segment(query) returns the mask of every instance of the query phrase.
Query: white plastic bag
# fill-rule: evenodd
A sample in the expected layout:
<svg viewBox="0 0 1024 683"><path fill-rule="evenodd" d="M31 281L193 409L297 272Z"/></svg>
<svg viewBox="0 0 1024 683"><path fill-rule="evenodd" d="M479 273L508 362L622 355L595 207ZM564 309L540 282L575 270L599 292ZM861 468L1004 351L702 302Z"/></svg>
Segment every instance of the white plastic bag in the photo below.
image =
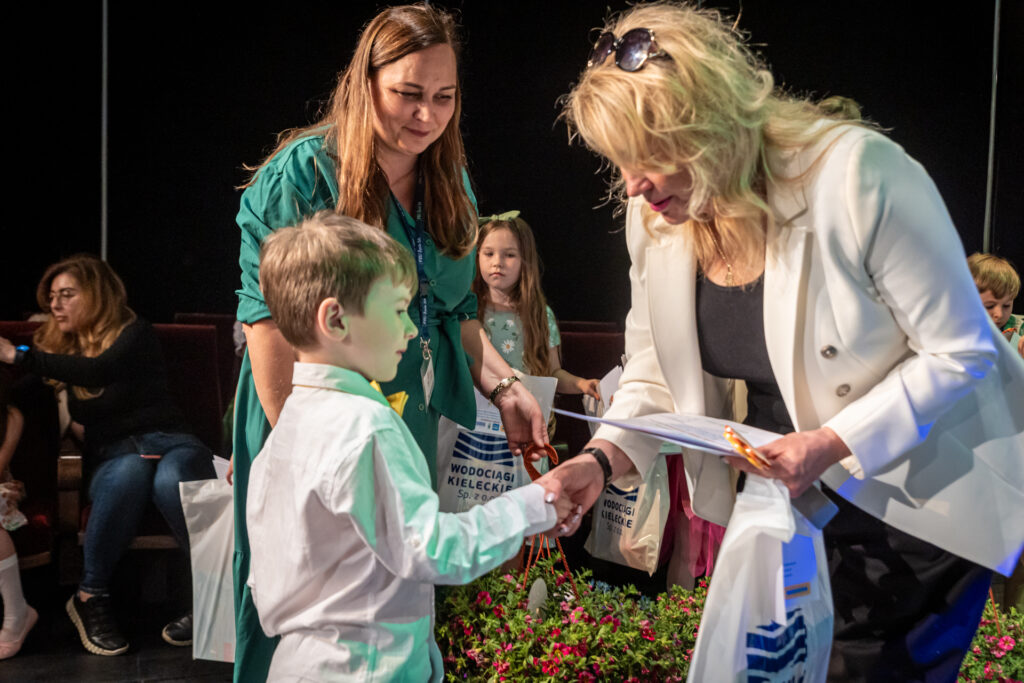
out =
<svg viewBox="0 0 1024 683"><path fill-rule="evenodd" d="M445 417L440 418L437 459L438 492L441 512L458 513L496 497L509 490L529 484L531 480L520 457L514 456L508 448L507 440L497 409L477 391L477 420L475 430L467 430ZM546 419L550 414L556 383L554 378L519 375L524 386L537 398ZM542 473L547 470L547 460L543 459L533 464Z"/></svg>
<svg viewBox="0 0 1024 683"><path fill-rule="evenodd" d="M234 662L235 634L232 564L234 524L232 497L232 486L222 479L213 479L179 483L183 512L189 535L193 589L193 658L227 662Z"/></svg>
<svg viewBox="0 0 1024 683"><path fill-rule="evenodd" d="M624 490L610 483L594 503L591 532L586 541L585 548L592 556L646 571L652 575L657 569L662 539L670 507L667 465L664 457L658 457L647 478L637 486Z"/></svg>
<svg viewBox="0 0 1024 683"><path fill-rule="evenodd" d="M777 481L748 474L743 491L739 493L716 562L687 680L702 683L800 681L813 683L826 680L833 628L832 599L822 534L791 507L787 490Z"/></svg>

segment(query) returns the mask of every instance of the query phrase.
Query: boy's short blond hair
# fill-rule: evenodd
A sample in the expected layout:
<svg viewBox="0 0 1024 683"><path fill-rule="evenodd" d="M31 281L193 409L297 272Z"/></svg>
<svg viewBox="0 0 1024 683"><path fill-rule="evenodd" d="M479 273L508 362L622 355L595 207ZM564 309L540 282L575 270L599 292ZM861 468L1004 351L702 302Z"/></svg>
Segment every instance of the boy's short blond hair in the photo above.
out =
<svg viewBox="0 0 1024 683"><path fill-rule="evenodd" d="M348 312L362 314L367 296L374 282L383 277L389 277L397 284L406 284L414 294L416 287L416 268L410 252L383 231L351 218L324 209L295 226L277 230L263 241L260 256L260 278L263 295L274 321L287 341L298 349L315 345L315 320L318 307L327 298L336 297Z"/></svg>
<svg viewBox="0 0 1024 683"><path fill-rule="evenodd" d="M1009 297L1014 300L1019 293L1021 284L1019 275L1014 268L1007 260L991 254L974 253L968 259L968 264L979 293L988 290L997 298Z"/></svg>

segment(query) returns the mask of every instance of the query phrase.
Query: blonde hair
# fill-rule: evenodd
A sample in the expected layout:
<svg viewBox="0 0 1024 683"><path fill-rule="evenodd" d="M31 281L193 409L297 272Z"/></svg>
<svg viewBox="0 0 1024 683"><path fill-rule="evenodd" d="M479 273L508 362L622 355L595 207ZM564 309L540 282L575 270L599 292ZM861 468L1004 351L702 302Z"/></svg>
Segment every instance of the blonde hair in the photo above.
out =
<svg viewBox="0 0 1024 683"><path fill-rule="evenodd" d="M976 252L968 257L968 264L979 293L989 290L996 298L1008 297L1015 300L1020 291L1021 282L1018 274L1010 262L1000 257L990 254L984 254Z"/></svg>
<svg viewBox="0 0 1024 683"><path fill-rule="evenodd" d="M773 222L765 197L766 183L773 178L767 155L768 148L797 149L818 140L841 123L862 123L856 102L840 97L817 103L787 96L777 89L771 74L745 44L745 36L713 10L698 9L672 1L639 5L611 18L603 29L619 36L637 27L652 30L657 46L667 56L650 58L637 72L626 72L616 67L611 58L584 71L565 101L562 114L569 126L571 139L577 137L614 167L609 197L625 197L621 168L670 174L687 171L692 181L688 220L680 228L691 237L700 263L705 266L716 259L714 232L718 234L722 250L738 262L754 265L762 256L766 230ZM649 224L655 213L645 207L645 222ZM831 119L831 125L817 125L823 119Z"/></svg>
<svg viewBox="0 0 1024 683"><path fill-rule="evenodd" d="M90 357L99 356L113 344L127 325L136 319L136 315L127 305L127 294L123 282L109 264L90 254L77 254L49 266L37 286L36 297L40 309L49 315L34 334L34 344L41 350L49 353ZM82 302L82 315L79 328L68 332L61 331L50 311L50 292L53 280L63 273L75 279ZM93 398L101 394L102 390L92 391L77 386L72 388L74 394L81 399Z"/></svg>
<svg viewBox="0 0 1024 683"><path fill-rule="evenodd" d="M335 162L335 175L339 192L335 211L383 229L389 209L390 191L387 178L376 160L377 139L374 129L373 76L379 69L412 53L437 45L450 45L458 61L461 47L457 24L451 14L432 5L424 4L393 7L381 11L362 31L351 62L342 73L320 120L310 126L288 129L279 134L276 148L254 173L245 187L254 183L261 169L293 140L324 133L326 148ZM461 87L456 83L453 116L441 136L419 156L419 166L425 181L425 209L429 233L441 252L455 259L468 255L476 241L476 213L462 180L466 159L460 128L461 108Z"/></svg>
<svg viewBox="0 0 1024 683"><path fill-rule="evenodd" d="M382 277L389 277L397 284L405 284L413 294L416 290L416 269L410 252L385 233L355 219L324 210L304 220L297 226L279 229L266 238L261 248L260 263L261 290L274 321L287 341L298 349L315 345L315 321L318 307L327 298L336 297L346 310L362 315L367 296L373 284Z"/></svg>
<svg viewBox="0 0 1024 683"><path fill-rule="evenodd" d="M532 230L524 219L517 217L507 220L491 220L481 225L479 233L478 250L488 236L502 229L508 230L517 240L520 255L521 267L519 279L510 293L510 298L523 327L523 359L526 371L534 375L545 376L549 374L550 362L550 337L547 321L547 303L541 287L540 262ZM478 299L478 319L483 320L485 312L490 304L489 288L482 276L478 264L472 288Z"/></svg>

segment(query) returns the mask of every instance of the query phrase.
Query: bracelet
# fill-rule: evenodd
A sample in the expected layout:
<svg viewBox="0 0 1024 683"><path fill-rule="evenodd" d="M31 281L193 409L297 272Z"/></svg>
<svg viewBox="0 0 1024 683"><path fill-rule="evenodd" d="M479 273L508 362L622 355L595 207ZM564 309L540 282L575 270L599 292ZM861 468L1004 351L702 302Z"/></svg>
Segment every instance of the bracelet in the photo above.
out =
<svg viewBox="0 0 1024 683"><path fill-rule="evenodd" d="M489 401L493 404L497 396L503 391L508 388L514 383L520 381L518 377L513 375L500 380L490 393L489 397Z"/></svg>
<svg viewBox="0 0 1024 683"><path fill-rule="evenodd" d="M588 447L581 450L580 454L588 453L592 455L602 469L604 477L604 486L606 488L612 476L612 469L608 457L600 448L594 447Z"/></svg>

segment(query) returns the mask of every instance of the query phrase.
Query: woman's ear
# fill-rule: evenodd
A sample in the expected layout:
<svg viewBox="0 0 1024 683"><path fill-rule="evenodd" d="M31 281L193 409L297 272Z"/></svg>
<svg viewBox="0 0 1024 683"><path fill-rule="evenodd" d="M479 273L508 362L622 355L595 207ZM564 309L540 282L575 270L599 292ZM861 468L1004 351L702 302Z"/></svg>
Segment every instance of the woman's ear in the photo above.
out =
<svg viewBox="0 0 1024 683"><path fill-rule="evenodd" d="M340 341L346 337L349 331L347 318L343 305L334 297L330 297L323 300L320 304L317 311L317 330L319 334L335 341Z"/></svg>

